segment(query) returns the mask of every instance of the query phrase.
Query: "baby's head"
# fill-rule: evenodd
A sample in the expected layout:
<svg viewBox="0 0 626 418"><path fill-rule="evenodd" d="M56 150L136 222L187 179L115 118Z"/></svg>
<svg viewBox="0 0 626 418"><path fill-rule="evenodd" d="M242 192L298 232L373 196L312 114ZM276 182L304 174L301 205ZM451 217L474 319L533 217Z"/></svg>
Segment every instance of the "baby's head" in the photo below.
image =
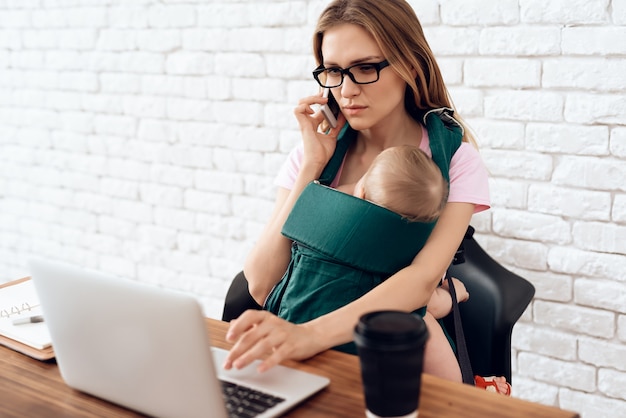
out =
<svg viewBox="0 0 626 418"><path fill-rule="evenodd" d="M432 222L438 218L447 201L448 191L448 186L439 168L432 159L416 146L404 145L387 148L375 158L370 167L355 187L355 195L384 207L397 213L412 222Z"/></svg>

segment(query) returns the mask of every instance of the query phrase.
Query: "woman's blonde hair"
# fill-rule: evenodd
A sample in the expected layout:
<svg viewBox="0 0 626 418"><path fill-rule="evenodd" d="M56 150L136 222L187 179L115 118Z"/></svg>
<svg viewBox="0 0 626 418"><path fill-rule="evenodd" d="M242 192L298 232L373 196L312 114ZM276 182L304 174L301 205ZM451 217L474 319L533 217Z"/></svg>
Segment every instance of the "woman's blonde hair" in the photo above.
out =
<svg viewBox="0 0 626 418"><path fill-rule="evenodd" d="M320 16L316 28L313 43L314 54L318 65L322 65L324 60L321 48L324 32L337 25L347 23L358 25L371 34L393 69L406 81L405 108L417 120L426 110L444 107L454 108L439 68L424 35L421 25L412 7L405 0L335 0L329 4ZM463 141L475 144L472 134L460 117L455 112L455 118L464 128ZM415 69L418 75L414 78L412 73Z"/></svg>
<svg viewBox="0 0 626 418"><path fill-rule="evenodd" d="M364 198L399 214L408 220L414 222L432 222L438 218L447 201L448 191L448 185L439 168L432 159L416 146L408 145L401 145L388 148L381 152L374 160L362 179Z"/></svg>

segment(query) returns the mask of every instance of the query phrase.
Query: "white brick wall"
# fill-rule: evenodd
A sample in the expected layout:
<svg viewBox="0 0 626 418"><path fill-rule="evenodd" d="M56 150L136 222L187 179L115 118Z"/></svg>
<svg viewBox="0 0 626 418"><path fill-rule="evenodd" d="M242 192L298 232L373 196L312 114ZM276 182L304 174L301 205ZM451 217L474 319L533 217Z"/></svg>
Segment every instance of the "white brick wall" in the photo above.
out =
<svg viewBox="0 0 626 418"><path fill-rule="evenodd" d="M317 90L309 74L313 67L310 42L312 29L325 0L279 1L233 1L0 0L0 282L27 275L26 260L32 253L63 259L131 278L194 293L201 299L209 316L219 317L228 283L238 270L273 206L272 177L299 137L292 109L299 98ZM514 396L578 411L585 417L626 416L626 70L626 0L477 0L412 0L457 106L477 133L483 157L491 173L492 210L474 218L479 242L499 261L530 280L537 290L535 299L513 332Z"/></svg>

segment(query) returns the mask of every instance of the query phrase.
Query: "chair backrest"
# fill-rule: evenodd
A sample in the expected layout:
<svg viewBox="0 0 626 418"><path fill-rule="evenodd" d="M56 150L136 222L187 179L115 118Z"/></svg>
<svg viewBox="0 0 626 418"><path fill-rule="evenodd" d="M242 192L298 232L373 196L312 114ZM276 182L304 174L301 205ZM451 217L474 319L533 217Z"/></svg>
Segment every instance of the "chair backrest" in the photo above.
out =
<svg viewBox="0 0 626 418"><path fill-rule="evenodd" d="M223 308L222 321L230 322L231 320L235 319L246 310L251 309L263 309L252 297L249 292L247 279L246 278L242 270L234 278L227 292Z"/></svg>
<svg viewBox="0 0 626 418"><path fill-rule="evenodd" d="M459 304L467 347L474 374L484 376L505 376L511 383L511 336L513 327L530 303L535 293L535 287L524 278L508 270L488 255L473 237L473 228L470 227L463 242L462 256L466 261L450 266L449 273L463 282L470 294L469 300ZM446 318L444 322L449 333L454 339L454 329L450 318Z"/></svg>

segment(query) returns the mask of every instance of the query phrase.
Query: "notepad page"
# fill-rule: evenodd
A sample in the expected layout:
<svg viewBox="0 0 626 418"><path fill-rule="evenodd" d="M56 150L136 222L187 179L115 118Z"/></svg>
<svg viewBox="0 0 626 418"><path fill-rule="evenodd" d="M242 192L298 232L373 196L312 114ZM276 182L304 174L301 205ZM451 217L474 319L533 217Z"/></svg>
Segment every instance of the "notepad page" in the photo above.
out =
<svg viewBox="0 0 626 418"><path fill-rule="evenodd" d="M17 318L28 317L34 315L41 315L42 313L37 294L32 280L28 280L17 284L0 288L0 335L13 339L22 343L38 349L43 349L51 345L51 338L45 322L23 324L21 325L13 325L13 320Z"/></svg>

